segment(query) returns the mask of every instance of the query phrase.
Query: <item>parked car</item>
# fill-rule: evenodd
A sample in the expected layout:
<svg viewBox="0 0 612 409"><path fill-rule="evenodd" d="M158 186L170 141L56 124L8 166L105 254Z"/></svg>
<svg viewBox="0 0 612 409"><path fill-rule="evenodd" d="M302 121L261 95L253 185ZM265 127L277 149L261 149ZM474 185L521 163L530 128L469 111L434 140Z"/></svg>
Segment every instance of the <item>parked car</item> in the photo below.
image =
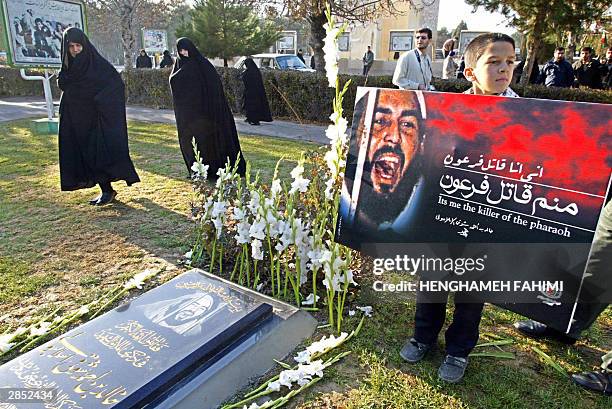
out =
<svg viewBox="0 0 612 409"><path fill-rule="evenodd" d="M308 67L294 54L277 54L270 53L266 54L258 54L251 56L257 66L261 69L293 70L305 72L314 72L316 71ZM244 61L247 57L246 56L240 58L233 67L240 69L244 69Z"/></svg>

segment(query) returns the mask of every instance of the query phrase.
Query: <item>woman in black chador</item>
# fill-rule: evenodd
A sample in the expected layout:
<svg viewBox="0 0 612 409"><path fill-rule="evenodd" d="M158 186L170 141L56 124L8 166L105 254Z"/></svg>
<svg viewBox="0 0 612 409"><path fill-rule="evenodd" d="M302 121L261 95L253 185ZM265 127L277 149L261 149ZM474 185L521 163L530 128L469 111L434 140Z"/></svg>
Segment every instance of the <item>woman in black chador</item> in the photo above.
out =
<svg viewBox="0 0 612 409"><path fill-rule="evenodd" d="M61 189L67 191L93 187L97 183L102 190L102 194L90 201L91 205L104 205L113 201L117 193L111 187L111 182L123 180L129 185L140 181L129 155L128 140L125 108L124 83L115 68L98 53L82 30L75 28L69 28L64 32L62 44L62 67L58 77L58 84L63 93L60 105L59 140L59 156Z"/></svg>
<svg viewBox="0 0 612 409"><path fill-rule="evenodd" d="M261 73L252 58L247 58L245 61L246 70L241 74L241 78L244 84L243 107L246 114L246 121L253 125L259 125L260 121L271 122L272 118L270 111Z"/></svg>
<svg viewBox="0 0 612 409"><path fill-rule="evenodd" d="M196 158L191 144L194 137L204 165L209 165L208 173L209 179L215 179L218 168L223 168L228 161L233 165L238 157L238 173L243 176L246 168L241 152L235 123L223 90L221 79L213 65L201 55L191 40L181 37L177 42L177 48L178 54L169 80L172 93L180 148L189 173Z"/></svg>

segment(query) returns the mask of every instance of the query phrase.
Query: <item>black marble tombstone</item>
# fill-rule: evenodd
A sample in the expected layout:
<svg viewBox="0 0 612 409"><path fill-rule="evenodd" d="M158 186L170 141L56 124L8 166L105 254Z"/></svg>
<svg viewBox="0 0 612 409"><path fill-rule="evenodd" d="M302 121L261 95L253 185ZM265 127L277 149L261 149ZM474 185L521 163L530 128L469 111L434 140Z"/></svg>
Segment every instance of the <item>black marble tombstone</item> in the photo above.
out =
<svg viewBox="0 0 612 409"><path fill-rule="evenodd" d="M254 293L205 273L192 270L93 320L7 363L0 368L0 387L15 388L53 388L55 395L52 401L45 404L17 403L6 407L79 409L112 408L139 408L163 399L164 395L196 370L200 372L215 363L273 317L271 305Z"/></svg>

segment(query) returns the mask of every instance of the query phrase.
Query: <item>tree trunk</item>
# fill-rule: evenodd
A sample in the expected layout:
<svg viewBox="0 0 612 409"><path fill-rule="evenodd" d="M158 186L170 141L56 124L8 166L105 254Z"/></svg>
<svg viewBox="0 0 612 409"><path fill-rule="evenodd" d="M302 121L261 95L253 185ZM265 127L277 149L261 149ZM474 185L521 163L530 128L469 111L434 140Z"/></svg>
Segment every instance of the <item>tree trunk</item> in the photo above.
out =
<svg viewBox="0 0 612 409"><path fill-rule="evenodd" d="M314 15L310 15L306 18L310 24L310 37L309 44L312 48L314 52L315 63L316 71L325 72L325 65L323 47L324 43L323 41L326 35L323 25L328 21L324 13Z"/></svg>
<svg viewBox="0 0 612 409"><path fill-rule="evenodd" d="M128 70L133 68L132 57L134 53L134 49L135 41L134 35L132 27L133 19L133 7L127 4L124 4L121 13L121 35L123 48L124 60L124 69Z"/></svg>
<svg viewBox="0 0 612 409"><path fill-rule="evenodd" d="M223 58L224 63L224 67L228 67L228 63L227 58Z"/></svg>
<svg viewBox="0 0 612 409"><path fill-rule="evenodd" d="M534 66L535 60L542 43L542 38L544 29L544 25L547 5L541 4L538 9L533 28L529 36L528 45L528 51L522 74L520 80L520 85L528 85L531 72Z"/></svg>

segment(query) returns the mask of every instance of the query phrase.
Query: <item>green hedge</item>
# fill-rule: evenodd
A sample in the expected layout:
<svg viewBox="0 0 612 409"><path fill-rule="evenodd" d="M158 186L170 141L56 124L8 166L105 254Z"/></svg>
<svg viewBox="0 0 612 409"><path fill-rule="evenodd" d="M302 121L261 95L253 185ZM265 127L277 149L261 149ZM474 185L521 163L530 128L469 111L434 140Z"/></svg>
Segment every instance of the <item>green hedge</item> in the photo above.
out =
<svg viewBox="0 0 612 409"><path fill-rule="evenodd" d="M327 123L334 91L328 87L325 75L318 73L305 73L271 70L262 72L272 115L276 118L285 118L305 122ZM170 69L156 70L142 69L122 73L126 86L128 103L160 109L172 109L172 100L168 80ZM608 104L612 103L612 91L557 88L549 88L539 85L517 86L511 86L520 96L534 98L602 103ZM15 96L42 95L42 85L38 82L21 80L18 69L0 68L0 96ZM357 86L366 86L386 88L394 88L390 76L374 76L366 78L362 76L340 75L341 84L351 79L351 84L345 98L345 116L351 119ZM239 77L240 71L234 68L219 68L217 69L222 78L229 103L233 111L237 113L241 111L240 102L243 91L243 84ZM470 83L464 80L447 80L435 79L433 83L438 91L461 93L470 87ZM54 84L54 96L58 91Z"/></svg>
<svg viewBox="0 0 612 409"><path fill-rule="evenodd" d="M327 123L335 90L328 87L325 75L318 73L300 73L288 71L269 70L262 72L272 115L276 118L286 118L299 121ZM129 103L158 108L172 108L172 102L168 82L169 70L133 70L123 75L127 85ZM612 91L557 88L549 88L539 85L524 86L515 85L511 87L522 97L602 103L612 104ZM387 88L395 88L391 82L392 76L374 76L366 78L358 75L341 75L340 80L342 84L351 79L351 84L344 101L345 116L351 119L357 86L365 86ZM240 101L243 90L243 84L239 77L240 71L234 68L222 68L217 69L223 80L226 95L233 111L241 112ZM464 80L449 80L435 79L433 83L438 91L458 93L463 92L470 87L470 83Z"/></svg>
<svg viewBox="0 0 612 409"><path fill-rule="evenodd" d="M0 97L27 96L43 96L44 94L43 86L41 81L31 81L22 79L20 75L20 70L18 69L6 67L0 67ZM55 77L51 80L52 92L55 97L59 97L60 91L56 84L56 79ZM31 75L43 75L43 70L26 69L26 74Z"/></svg>

